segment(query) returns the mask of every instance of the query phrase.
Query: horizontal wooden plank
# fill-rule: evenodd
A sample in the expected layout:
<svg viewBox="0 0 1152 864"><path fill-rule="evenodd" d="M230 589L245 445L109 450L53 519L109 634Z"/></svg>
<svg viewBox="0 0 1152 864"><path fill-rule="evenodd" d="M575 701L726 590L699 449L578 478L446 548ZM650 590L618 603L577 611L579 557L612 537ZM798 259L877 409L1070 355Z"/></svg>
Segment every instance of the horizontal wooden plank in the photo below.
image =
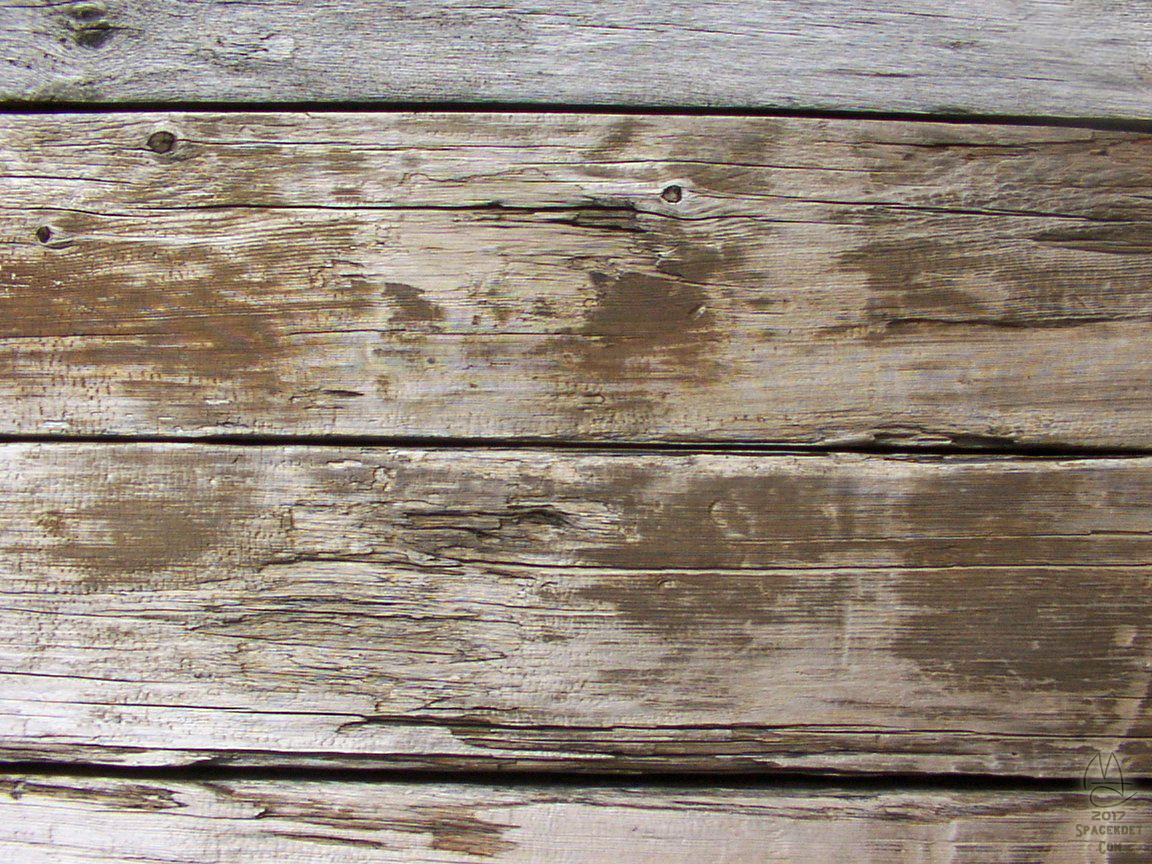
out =
<svg viewBox="0 0 1152 864"><path fill-rule="evenodd" d="M0 849L24 864L89 864L93 862L215 862L219 861L336 862L522 862L568 864L627 861L638 864L686 862L872 862L890 864L948 861L957 864L1044 862L1048 864L1135 864L1149 860L1152 819L1146 799L1124 803L1121 823L1095 822L1088 793L1039 791L860 790L823 786L774 789L458 785L402 783L221 780L200 783L147 779L41 777L13 774L0 776Z"/></svg>
<svg viewBox="0 0 1152 864"><path fill-rule="evenodd" d="M793 119L451 114L326 114L5 116L0 126L0 434L336 434L595 441L756 441L793 444L903 443L1152 447L1152 354L1145 349L1151 305L1152 136L1078 129Z"/></svg>
<svg viewBox="0 0 1152 864"><path fill-rule="evenodd" d="M320 5L278 0L239 4L225 0L136 0L126 3L9 0L0 6L0 56L4 62L0 99L84 102L226 101L487 102L750 107L1147 118L1152 114L1147 47L1142 35L1152 24L1152 12L1134 0L1087 2L1028 0L906 0L864 5L843 0L755 3L732 0L624 1L606 5L587 0L517 0L479 5L471 0L419 0L383 5L367 0L333 0Z"/></svg>
<svg viewBox="0 0 1152 864"><path fill-rule="evenodd" d="M1152 769L1150 562L1152 555L1152 461L1145 459L1034 460L428 450L180 445L8 444L0 450L0 758L156 764L211 762L574 769L944 771L1071 777L1100 749L1114 751L1137 773Z"/></svg>

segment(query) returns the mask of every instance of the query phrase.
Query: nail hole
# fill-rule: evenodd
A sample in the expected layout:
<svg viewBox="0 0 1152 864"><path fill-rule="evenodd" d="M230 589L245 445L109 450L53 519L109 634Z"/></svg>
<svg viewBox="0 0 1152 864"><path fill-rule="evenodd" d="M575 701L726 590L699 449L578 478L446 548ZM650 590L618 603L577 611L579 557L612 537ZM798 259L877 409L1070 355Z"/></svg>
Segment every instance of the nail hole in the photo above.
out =
<svg viewBox="0 0 1152 864"><path fill-rule="evenodd" d="M53 231L47 226L41 226L36 230L35 235L38 241L43 244L47 244L53 237Z"/></svg>
<svg viewBox="0 0 1152 864"><path fill-rule="evenodd" d="M168 153L175 147L176 138L173 133L166 131L159 131L152 134L147 141L147 147L151 150L157 153Z"/></svg>
<svg viewBox="0 0 1152 864"><path fill-rule="evenodd" d="M683 192L682 187L676 184L667 186L661 193L661 198L665 201L671 203L677 203L682 200Z"/></svg>

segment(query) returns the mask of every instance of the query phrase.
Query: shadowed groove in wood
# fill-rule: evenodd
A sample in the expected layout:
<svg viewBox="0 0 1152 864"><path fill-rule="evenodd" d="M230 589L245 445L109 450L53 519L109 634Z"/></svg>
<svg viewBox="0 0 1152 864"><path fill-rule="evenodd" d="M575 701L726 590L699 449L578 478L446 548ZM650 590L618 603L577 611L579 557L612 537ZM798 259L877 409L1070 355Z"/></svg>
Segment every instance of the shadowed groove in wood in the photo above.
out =
<svg viewBox="0 0 1152 864"><path fill-rule="evenodd" d="M6 761L0 764L3 774L43 778L111 778L131 781L208 782L223 781L277 781L290 780L324 782L401 783L450 783L518 787L665 787L787 790L820 788L831 783L846 790L883 791L894 788L957 791L1073 792L1084 789L1083 775L1072 777L1038 777L964 773L913 774L896 772L843 774L832 772L677 773L669 770L656 773L598 773L588 770L575 773L515 770L429 770L377 769L350 766L274 764L234 766L206 761L194 764L160 766ZM1152 784L1147 778L1126 776L1133 789L1148 790Z"/></svg>
<svg viewBox="0 0 1152 864"><path fill-rule="evenodd" d="M819 110L794 108L760 108L684 107L660 105L642 107L572 103L520 103L486 102L481 104L461 102L369 102L350 100L338 103L297 101L267 102L224 102L205 100L182 100L179 104L142 100L112 103L0 101L0 112L13 116L59 115L115 115L172 113L250 114L273 113L337 113L345 115L403 113L467 114L488 113L511 115L597 115L655 117L775 118L844 121L857 120L941 124L963 126L982 125L1069 128L1115 132L1152 133L1152 119L1084 116L1060 116L1037 114L953 114L936 112L929 115L888 111Z"/></svg>
<svg viewBox="0 0 1152 864"><path fill-rule="evenodd" d="M1028 457L1044 459L1122 459L1152 456L1152 449L1075 447L1052 444L1019 446L1008 440L980 436L958 435L944 445L886 443L883 438L873 443L856 445L784 445L745 441L726 443L662 442L613 442L604 444L545 439L402 437L367 435L255 435L245 434L188 436L144 435L89 435L47 434L43 435L0 435L0 444L26 443L183 444L194 443L235 447L308 446L363 448L377 447L394 448L516 450L616 453L638 452L759 454L800 456L842 453L868 455L911 455L924 457L958 455Z"/></svg>

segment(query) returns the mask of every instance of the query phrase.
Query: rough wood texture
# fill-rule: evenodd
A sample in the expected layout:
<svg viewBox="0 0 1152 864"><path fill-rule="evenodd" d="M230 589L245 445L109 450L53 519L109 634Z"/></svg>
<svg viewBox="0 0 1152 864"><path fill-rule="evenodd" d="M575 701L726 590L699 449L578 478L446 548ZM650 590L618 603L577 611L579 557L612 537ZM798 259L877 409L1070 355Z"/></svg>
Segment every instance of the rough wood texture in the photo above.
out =
<svg viewBox="0 0 1152 864"><path fill-rule="evenodd" d="M1143 864L1152 850L1150 812L1146 800L1128 801L1122 826L1144 829L1142 835L1080 833L1080 827L1100 827L1086 794L1053 792L874 791L828 787L778 789L622 788L566 786L507 787L399 783L251 781L177 782L153 780L53 778L4 774L0 779L0 845L22 864L87 864L91 862L179 864L244 861L320 864L324 862L531 862L535 864L624 861L640 864L695 864L700 861L913 864L944 861L955 864ZM1099 851L1100 842L1124 845L1123 849Z"/></svg>
<svg viewBox="0 0 1152 864"><path fill-rule="evenodd" d="M351 434L528 439L1041 444L1152 447L1152 358L1146 337L1151 315L1152 136L1073 129L771 119L541 115L154 115L0 118L0 433Z"/></svg>
<svg viewBox="0 0 1152 864"><path fill-rule="evenodd" d="M1135 773L1151 769L1149 562L1152 558L1152 460L1077 461L793 456L607 454L143 445L12 444L1 448L0 757L174 765L194 761L683 770L949 771L1078 777L1096 750L1116 751Z"/></svg>
<svg viewBox="0 0 1152 864"><path fill-rule="evenodd" d="M1152 25L1152 11L1134 0L948 0L895 0L881 4L831 0L748 3L737 0L624 0L608 4L585 0L525 0L480 4L472 0L415 0L385 4L364 0L237 2L194 0L81 0L74 2L31 1L0 4L0 99L89 102L322 101L431 101L759 107L1148 118L1152 113L1151 67L1144 35Z"/></svg>

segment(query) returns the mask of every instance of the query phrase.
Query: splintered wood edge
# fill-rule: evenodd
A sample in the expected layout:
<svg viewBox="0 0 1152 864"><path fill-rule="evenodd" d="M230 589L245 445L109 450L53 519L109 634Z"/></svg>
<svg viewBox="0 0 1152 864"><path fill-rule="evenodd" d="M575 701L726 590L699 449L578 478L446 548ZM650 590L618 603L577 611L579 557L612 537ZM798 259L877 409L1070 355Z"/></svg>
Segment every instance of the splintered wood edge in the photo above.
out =
<svg viewBox="0 0 1152 864"><path fill-rule="evenodd" d="M79 778L0 774L0 846L22 864L86 862L147 862L236 860L334 862L524 862L566 864L610 860L652 864L740 861L872 862L890 864L945 860L957 864L992 864L1041 860L1050 864L1144 862L1151 851L1152 813L1141 795L1106 810L1094 805L1088 792L1009 790L960 791L926 788L863 789L830 785L772 788L543 785L264 780L173 781L161 779ZM1101 812L1120 822L1100 821Z"/></svg>

